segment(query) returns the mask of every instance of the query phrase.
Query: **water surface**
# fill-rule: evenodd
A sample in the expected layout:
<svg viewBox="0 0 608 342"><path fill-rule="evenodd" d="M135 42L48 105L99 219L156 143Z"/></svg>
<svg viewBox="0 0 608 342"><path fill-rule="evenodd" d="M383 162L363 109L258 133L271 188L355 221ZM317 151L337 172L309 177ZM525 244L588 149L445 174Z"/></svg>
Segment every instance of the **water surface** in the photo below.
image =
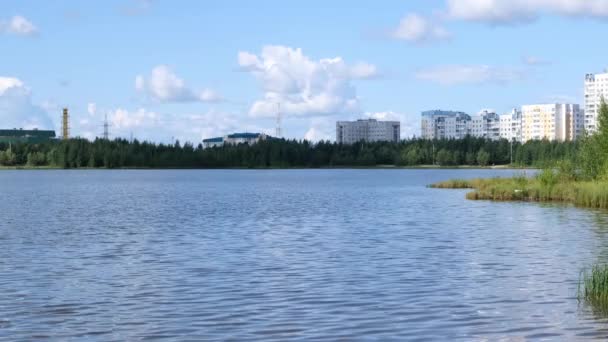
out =
<svg viewBox="0 0 608 342"><path fill-rule="evenodd" d="M513 174L506 170L318 170L218 171L1 171L0 180L0 340L87 340L114 341L157 339L173 341L193 340L412 340L583 340L608 338L608 321L576 302L579 270L595 262L608 260L608 215L601 211L584 210L566 206L523 203L474 202L464 200L465 191L428 189L425 185L440 180Z"/></svg>

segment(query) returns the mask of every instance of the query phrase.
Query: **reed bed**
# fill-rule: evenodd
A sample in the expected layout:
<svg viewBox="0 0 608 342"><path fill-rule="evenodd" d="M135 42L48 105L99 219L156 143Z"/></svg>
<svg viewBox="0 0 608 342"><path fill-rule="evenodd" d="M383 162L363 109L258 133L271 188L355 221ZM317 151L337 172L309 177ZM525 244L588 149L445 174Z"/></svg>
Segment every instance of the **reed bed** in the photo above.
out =
<svg viewBox="0 0 608 342"><path fill-rule="evenodd" d="M591 307L594 312L601 314L604 316L608 315L608 265L595 265L588 271L584 271L580 280L578 293L579 299L583 301Z"/></svg>
<svg viewBox="0 0 608 342"><path fill-rule="evenodd" d="M457 179L433 184L429 187L443 189L473 189L465 197L470 200L518 201L551 202L561 202L583 207L603 209L608 209L608 181L576 181L561 179L544 172L531 178L521 176L510 178L498 178L463 180Z"/></svg>

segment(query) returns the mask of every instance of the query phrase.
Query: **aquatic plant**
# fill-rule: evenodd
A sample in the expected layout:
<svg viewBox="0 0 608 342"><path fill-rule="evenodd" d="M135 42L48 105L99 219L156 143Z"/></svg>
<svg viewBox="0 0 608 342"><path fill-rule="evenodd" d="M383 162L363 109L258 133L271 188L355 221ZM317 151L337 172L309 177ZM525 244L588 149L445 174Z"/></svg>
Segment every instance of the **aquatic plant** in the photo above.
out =
<svg viewBox="0 0 608 342"><path fill-rule="evenodd" d="M593 266L590 270L581 272L581 278L579 282L578 297L592 308L593 312L605 316L608 314L608 265L598 265Z"/></svg>
<svg viewBox="0 0 608 342"><path fill-rule="evenodd" d="M608 181L568 181L561 178L557 173L549 172L543 172L538 176L530 178L520 176L509 178L476 179L470 180L452 180L434 184L430 187L444 189L473 189L472 192L467 193L466 198L470 200L520 201L553 202L569 203L581 207L608 209Z"/></svg>

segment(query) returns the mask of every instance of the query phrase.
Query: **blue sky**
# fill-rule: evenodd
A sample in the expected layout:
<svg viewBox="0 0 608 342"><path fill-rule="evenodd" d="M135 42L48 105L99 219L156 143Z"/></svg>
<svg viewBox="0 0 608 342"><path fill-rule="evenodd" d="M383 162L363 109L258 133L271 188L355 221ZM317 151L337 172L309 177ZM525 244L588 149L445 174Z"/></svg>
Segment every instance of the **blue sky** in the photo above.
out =
<svg viewBox="0 0 608 342"><path fill-rule="evenodd" d="M289 138L334 139L335 120L370 117L402 120L402 136L418 135L420 111L436 108L462 110L473 114L487 107L502 113L524 104L554 102L582 102L584 73L603 71L608 65L608 44L603 44L608 22L608 0L500 0L318 1L290 2L271 0L245 1L192 1L142 0L80 1L7 0L0 3L0 121L7 127L59 128L60 109L65 105L71 109L73 134L91 138L101 134L104 117L108 114L112 135L166 142L176 139L198 142L203 138L238 131L261 131L274 134L276 105L281 103L284 135Z"/></svg>

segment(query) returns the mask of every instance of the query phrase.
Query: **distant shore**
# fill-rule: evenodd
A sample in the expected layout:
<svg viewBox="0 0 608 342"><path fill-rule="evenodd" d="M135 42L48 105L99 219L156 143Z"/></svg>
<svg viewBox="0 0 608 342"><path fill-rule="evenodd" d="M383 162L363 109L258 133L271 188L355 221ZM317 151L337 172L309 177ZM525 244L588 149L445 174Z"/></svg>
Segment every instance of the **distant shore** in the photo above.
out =
<svg viewBox="0 0 608 342"><path fill-rule="evenodd" d="M468 169L473 170L478 169L482 170L486 169L521 170L533 170L536 168L507 165L479 166L468 165L452 166L427 165L409 166L384 165L370 166L344 166L322 167L289 167L285 168L279 167L258 167L250 168L244 167L222 168L175 168L161 167L157 168L141 167L104 168L91 168L87 167L75 168L64 168L52 166L0 166L0 171L5 170L312 170L319 169L323 170L340 169L389 169L412 170L428 169L437 170L443 169L448 170Z"/></svg>

